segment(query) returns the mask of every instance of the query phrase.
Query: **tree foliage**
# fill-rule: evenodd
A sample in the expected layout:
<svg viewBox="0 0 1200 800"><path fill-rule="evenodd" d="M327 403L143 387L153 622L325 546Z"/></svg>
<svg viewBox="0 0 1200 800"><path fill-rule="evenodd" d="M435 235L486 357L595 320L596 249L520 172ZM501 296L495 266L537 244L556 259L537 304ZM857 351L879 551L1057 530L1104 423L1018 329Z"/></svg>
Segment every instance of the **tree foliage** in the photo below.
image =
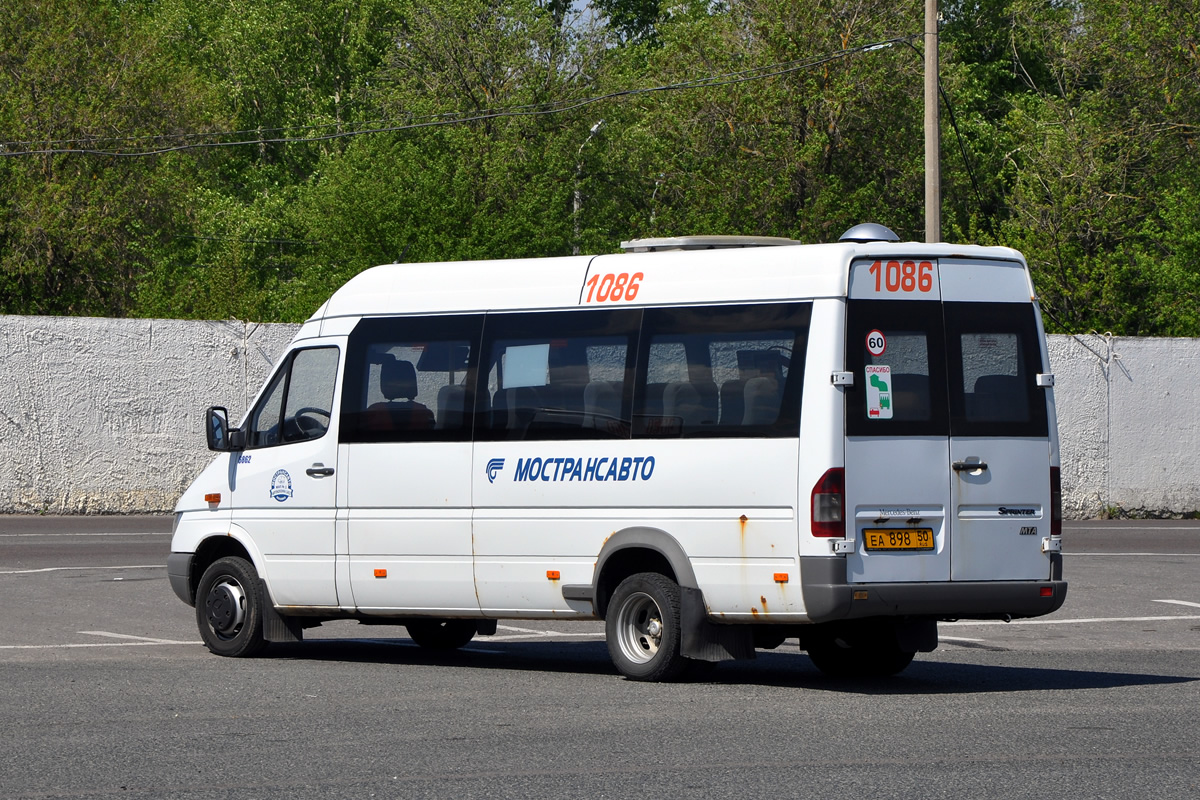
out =
<svg viewBox="0 0 1200 800"><path fill-rule="evenodd" d="M595 0L589 7L558 0L251 0L212 4L173 0L31 0L0 20L0 312L303 320L342 281L373 264L613 251L624 238L693 233L744 233L828 241L860 221L883 221L907 239L923 239L922 4L889 0ZM1200 95L1200 10L1195 2L1088 0L942 0L941 56L944 239L1016 246L1029 258L1051 330L1200 335L1200 176L1196 156Z"/></svg>

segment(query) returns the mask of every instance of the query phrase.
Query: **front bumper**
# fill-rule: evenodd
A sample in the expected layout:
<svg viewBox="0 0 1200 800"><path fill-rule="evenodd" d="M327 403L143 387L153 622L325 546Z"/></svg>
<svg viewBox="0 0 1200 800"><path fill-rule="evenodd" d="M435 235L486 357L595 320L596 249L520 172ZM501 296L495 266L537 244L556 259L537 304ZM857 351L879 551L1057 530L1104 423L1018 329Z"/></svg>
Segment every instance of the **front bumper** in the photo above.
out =
<svg viewBox="0 0 1200 800"><path fill-rule="evenodd" d="M168 576L171 587L178 597L190 606L194 606L194 596L191 581L192 553L173 553L169 554L167 561Z"/></svg>

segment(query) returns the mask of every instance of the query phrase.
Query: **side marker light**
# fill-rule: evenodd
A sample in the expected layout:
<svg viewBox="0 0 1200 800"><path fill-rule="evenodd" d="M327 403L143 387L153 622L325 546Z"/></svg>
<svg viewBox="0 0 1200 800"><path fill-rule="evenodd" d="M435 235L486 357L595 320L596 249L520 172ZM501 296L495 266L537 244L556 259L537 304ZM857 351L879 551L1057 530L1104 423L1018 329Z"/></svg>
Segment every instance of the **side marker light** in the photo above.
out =
<svg viewBox="0 0 1200 800"><path fill-rule="evenodd" d="M213 504L219 504L221 500L221 493L207 493L204 497L206 503Z"/></svg>
<svg viewBox="0 0 1200 800"><path fill-rule="evenodd" d="M374 578L387 578L387 569L374 569Z"/></svg>
<svg viewBox="0 0 1200 800"><path fill-rule="evenodd" d="M774 573L774 581L778 583L788 583L789 579L789 573Z"/></svg>

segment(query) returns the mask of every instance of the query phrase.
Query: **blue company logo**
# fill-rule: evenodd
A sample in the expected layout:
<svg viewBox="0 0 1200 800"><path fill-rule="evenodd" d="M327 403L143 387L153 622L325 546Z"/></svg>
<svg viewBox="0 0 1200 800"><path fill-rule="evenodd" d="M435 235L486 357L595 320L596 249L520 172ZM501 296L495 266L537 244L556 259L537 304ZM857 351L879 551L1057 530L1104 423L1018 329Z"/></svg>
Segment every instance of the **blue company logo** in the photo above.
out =
<svg viewBox="0 0 1200 800"><path fill-rule="evenodd" d="M559 457L520 459L513 473L513 481L543 481L548 482L581 481L590 482L651 480L655 467L654 456L639 456L619 458L581 458Z"/></svg>
<svg viewBox="0 0 1200 800"><path fill-rule="evenodd" d="M289 473L286 470L280 469L273 476L270 489L270 497L279 502L283 502L289 499L293 496L292 484Z"/></svg>
<svg viewBox="0 0 1200 800"><path fill-rule="evenodd" d="M486 472L489 482L493 483L497 474L504 466L505 462L503 458L494 458L489 461L486 468Z"/></svg>

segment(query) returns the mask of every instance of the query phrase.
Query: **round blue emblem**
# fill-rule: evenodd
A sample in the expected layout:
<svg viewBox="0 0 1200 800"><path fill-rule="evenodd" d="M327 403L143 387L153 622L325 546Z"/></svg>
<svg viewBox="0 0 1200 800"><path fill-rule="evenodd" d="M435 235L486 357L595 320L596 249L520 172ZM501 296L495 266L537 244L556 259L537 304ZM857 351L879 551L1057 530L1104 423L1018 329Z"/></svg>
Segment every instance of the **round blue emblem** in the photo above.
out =
<svg viewBox="0 0 1200 800"><path fill-rule="evenodd" d="M283 502L292 497L293 493L292 484L289 473L286 470L280 469L273 476L270 488L270 496L278 502Z"/></svg>

